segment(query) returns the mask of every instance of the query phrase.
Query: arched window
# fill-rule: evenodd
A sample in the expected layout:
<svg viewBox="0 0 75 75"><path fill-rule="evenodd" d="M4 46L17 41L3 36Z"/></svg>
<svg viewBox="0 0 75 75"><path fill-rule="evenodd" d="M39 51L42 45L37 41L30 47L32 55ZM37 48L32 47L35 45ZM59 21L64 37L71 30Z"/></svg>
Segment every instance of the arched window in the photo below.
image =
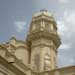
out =
<svg viewBox="0 0 75 75"><path fill-rule="evenodd" d="M53 31L54 27L53 29L53 24L51 23L49 23L48 29L49 31Z"/></svg>

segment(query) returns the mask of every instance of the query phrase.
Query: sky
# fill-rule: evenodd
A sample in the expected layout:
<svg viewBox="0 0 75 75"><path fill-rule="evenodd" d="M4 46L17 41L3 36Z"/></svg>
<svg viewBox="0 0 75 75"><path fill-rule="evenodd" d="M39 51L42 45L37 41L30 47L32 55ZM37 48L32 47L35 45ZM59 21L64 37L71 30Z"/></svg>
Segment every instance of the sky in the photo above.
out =
<svg viewBox="0 0 75 75"><path fill-rule="evenodd" d="M57 23L58 29L58 33L61 39L62 44L61 45L58 50L57 61L58 68L59 67L63 67L73 65L75 65L75 20L74 22L75 18L75 0L0 0L0 42L3 43L9 40L12 36L16 36L17 39L25 40L29 27L32 17L33 14L40 11L40 10L45 9L47 10L54 15L54 17Z"/></svg>

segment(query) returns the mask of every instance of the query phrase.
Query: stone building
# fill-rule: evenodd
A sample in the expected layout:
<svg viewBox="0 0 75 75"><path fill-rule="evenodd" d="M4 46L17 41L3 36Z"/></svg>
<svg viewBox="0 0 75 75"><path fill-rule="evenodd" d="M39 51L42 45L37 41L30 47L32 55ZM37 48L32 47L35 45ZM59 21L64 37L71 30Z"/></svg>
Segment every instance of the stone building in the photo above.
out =
<svg viewBox="0 0 75 75"><path fill-rule="evenodd" d="M61 41L57 32L57 25L55 20L52 14L45 10L41 10L40 12L33 15L32 20L31 22L29 31L27 35L26 41L18 40L14 37L13 37L7 42L3 44L0 44L0 75L37 75L35 74L42 75L75 75L75 66L70 66L62 68L58 68L56 65L57 52L58 48L61 44Z"/></svg>

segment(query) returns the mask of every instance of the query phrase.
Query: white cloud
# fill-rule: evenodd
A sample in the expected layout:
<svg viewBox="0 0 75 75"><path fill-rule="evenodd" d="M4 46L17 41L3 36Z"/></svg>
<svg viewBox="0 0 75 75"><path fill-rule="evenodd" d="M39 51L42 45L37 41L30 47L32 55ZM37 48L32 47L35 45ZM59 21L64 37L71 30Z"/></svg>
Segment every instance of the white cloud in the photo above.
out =
<svg viewBox="0 0 75 75"><path fill-rule="evenodd" d="M64 34L67 30L67 26L66 28L65 23L62 19L62 21L60 20L57 21L58 28L58 32L61 36L64 35Z"/></svg>
<svg viewBox="0 0 75 75"><path fill-rule="evenodd" d="M70 31L75 32L75 11L71 11L73 10L69 11L64 11L67 13L64 17L65 22L67 25L69 30L72 30Z"/></svg>
<svg viewBox="0 0 75 75"><path fill-rule="evenodd" d="M71 10L65 10L62 19L57 21L57 24L58 24L58 30L59 31L62 39L62 41L65 41L65 42L62 42L61 46L59 48L60 51L59 50L58 61L59 61L58 64L61 64L59 65L60 68L61 66L68 66L68 65L72 65L74 63L74 59L73 59L74 57L72 56L72 51L74 51L73 47L74 48L74 45L73 45L75 41L74 40L75 40L75 35L74 34L75 34L75 10L73 10L71 9ZM63 50L68 50L64 52ZM61 53L63 51L63 53ZM68 54L68 53L70 53ZM62 50L61 50L62 49ZM70 55L69 55L70 54ZM68 59L69 59L69 60ZM64 63L63 63L64 62ZM68 62L68 63L67 63Z"/></svg>
<svg viewBox="0 0 75 75"><path fill-rule="evenodd" d="M58 0L59 3L69 3L71 1L69 0Z"/></svg>
<svg viewBox="0 0 75 75"><path fill-rule="evenodd" d="M63 55L59 55L58 58L59 62L57 63L58 67L62 67L72 65L74 64L74 59L70 57ZM63 58L62 59L62 57L63 57ZM59 64L60 64L60 65L59 66Z"/></svg>
<svg viewBox="0 0 75 75"><path fill-rule="evenodd" d="M72 34L72 37L74 32L75 34L75 11L73 10L74 11L70 10L72 11L66 11L68 10L64 11L63 19L62 20L58 20L57 22L58 26L58 30L60 33L60 35L64 36L65 35L69 37L71 37Z"/></svg>
<svg viewBox="0 0 75 75"><path fill-rule="evenodd" d="M21 31L25 30L25 28L26 22L22 21L15 21L14 25L15 24L16 31L19 32L23 32Z"/></svg>
<svg viewBox="0 0 75 75"><path fill-rule="evenodd" d="M64 50L69 50L71 48L71 44L63 44L58 48Z"/></svg>
<svg viewBox="0 0 75 75"><path fill-rule="evenodd" d="M72 34L75 33L75 11L73 10L69 11L64 11L67 13L65 14L64 12L64 21L67 28L68 29L67 34L68 32L71 37L75 35Z"/></svg>
<svg viewBox="0 0 75 75"><path fill-rule="evenodd" d="M73 64L74 63L74 59L72 57L69 61L70 64Z"/></svg>

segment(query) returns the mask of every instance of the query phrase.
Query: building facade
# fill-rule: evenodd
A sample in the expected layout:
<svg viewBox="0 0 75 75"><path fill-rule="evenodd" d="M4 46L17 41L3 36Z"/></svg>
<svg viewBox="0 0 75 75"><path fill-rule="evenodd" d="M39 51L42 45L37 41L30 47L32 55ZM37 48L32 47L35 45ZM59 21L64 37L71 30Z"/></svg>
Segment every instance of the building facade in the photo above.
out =
<svg viewBox="0 0 75 75"><path fill-rule="evenodd" d="M0 44L0 75L37 75L35 74L42 75L62 75L60 74L65 75L75 75L75 66L71 66L62 68L57 68L56 64L57 52L58 52L57 50L61 43L61 41L57 32L57 25L55 20L52 14L50 13L46 10L41 10L40 12L33 15L32 20L31 22L29 31L27 36L26 41L18 40L14 37L13 37L7 42L3 44Z"/></svg>

